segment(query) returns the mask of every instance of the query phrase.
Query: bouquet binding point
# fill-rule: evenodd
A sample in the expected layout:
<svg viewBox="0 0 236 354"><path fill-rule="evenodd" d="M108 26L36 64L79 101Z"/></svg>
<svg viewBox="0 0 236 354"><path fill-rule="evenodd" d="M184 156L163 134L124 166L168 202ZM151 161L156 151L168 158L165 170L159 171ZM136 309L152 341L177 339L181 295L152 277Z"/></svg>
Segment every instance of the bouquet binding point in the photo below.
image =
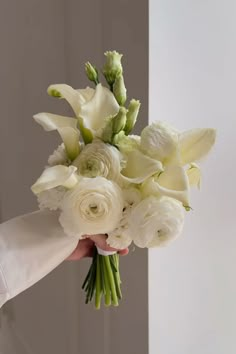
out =
<svg viewBox="0 0 236 354"><path fill-rule="evenodd" d="M80 240L88 235L107 234L107 244L116 249L128 248L132 242L137 246L143 248L160 247L165 246L177 238L182 232L186 212L191 210L189 195L190 187L200 187L201 173L198 163L211 149L215 141L216 130L209 128L197 129L181 132L165 122L157 121L145 127L140 135L130 135L139 115L140 101L132 98L127 105L127 92L123 74L122 55L113 50L105 53L106 59L102 72L106 84L101 84L101 78L98 69L88 61L85 65L86 75L95 87L76 90L65 84L49 85L48 94L58 99L65 99L70 105L74 113L73 118L49 113L38 113L33 118L47 131L57 130L63 142L48 159L48 164L41 175L32 187L33 193L37 195L40 209L59 210L59 221L66 234ZM119 267L119 256L116 252L108 253L95 247L91 266L82 286L86 295L86 303L95 300L95 307L99 310L103 298L106 306L117 306L122 297Z"/></svg>

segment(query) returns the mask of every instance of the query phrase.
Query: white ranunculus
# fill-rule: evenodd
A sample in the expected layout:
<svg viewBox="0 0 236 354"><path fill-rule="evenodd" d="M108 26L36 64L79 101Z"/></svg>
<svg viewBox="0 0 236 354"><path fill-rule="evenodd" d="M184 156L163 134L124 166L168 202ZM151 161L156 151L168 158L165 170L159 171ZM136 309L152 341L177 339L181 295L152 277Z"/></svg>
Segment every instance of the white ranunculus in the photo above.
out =
<svg viewBox="0 0 236 354"><path fill-rule="evenodd" d="M65 149L64 143L60 144L57 149L49 156L48 161L48 165L50 166L63 165L67 165L68 163L68 158Z"/></svg>
<svg viewBox="0 0 236 354"><path fill-rule="evenodd" d="M66 234L76 237L81 238L81 236L85 234L89 235L103 233L101 234L108 233L114 230L118 224L121 218L124 203L121 189L113 182L108 180L103 177L98 177L94 178L81 178L80 182L71 190L65 195L61 208L62 212L59 219L62 226Z"/></svg>
<svg viewBox="0 0 236 354"><path fill-rule="evenodd" d="M129 233L129 229L128 231L124 226L121 226L115 229L115 230L108 233L108 237L106 241L108 245L114 248L119 249L121 250L126 248L129 247L132 242L132 239Z"/></svg>
<svg viewBox="0 0 236 354"><path fill-rule="evenodd" d="M124 205L124 206L121 219L116 229L109 233L108 232L108 237L107 242L110 246L118 249L122 249L126 248L131 244L132 240L131 230L129 224L129 219L132 208L136 206L141 200L141 194L139 190L133 187L123 189Z"/></svg>
<svg viewBox="0 0 236 354"><path fill-rule="evenodd" d="M44 191L38 194L38 199L39 207L42 211L44 209L55 210L60 209L62 201L65 195L68 190L67 188L60 186L58 186L58 187L47 190Z"/></svg>
<svg viewBox="0 0 236 354"><path fill-rule="evenodd" d="M137 188L133 187L128 187L130 188L126 188L122 190L125 204L125 207L130 207L130 208L136 205L140 202L142 198L141 193Z"/></svg>
<svg viewBox="0 0 236 354"><path fill-rule="evenodd" d="M77 158L72 164L77 167L79 175L86 177L94 177L101 176L114 181L118 181L120 177L120 174L122 157L121 153L114 147L99 140L95 140L91 143L86 145L80 154Z"/></svg>
<svg viewBox="0 0 236 354"><path fill-rule="evenodd" d="M184 221L184 210L180 202L172 198L166 197L158 198L151 196L140 202L136 207L131 210L130 219L130 227L132 234L133 241L137 246L142 248L147 247L147 248L164 246L178 237L182 232Z"/></svg>
<svg viewBox="0 0 236 354"><path fill-rule="evenodd" d="M163 122L156 122L144 128L141 134L141 148L143 152L149 156L158 160L165 164L171 161L176 160L177 156L178 148L178 132L171 126Z"/></svg>

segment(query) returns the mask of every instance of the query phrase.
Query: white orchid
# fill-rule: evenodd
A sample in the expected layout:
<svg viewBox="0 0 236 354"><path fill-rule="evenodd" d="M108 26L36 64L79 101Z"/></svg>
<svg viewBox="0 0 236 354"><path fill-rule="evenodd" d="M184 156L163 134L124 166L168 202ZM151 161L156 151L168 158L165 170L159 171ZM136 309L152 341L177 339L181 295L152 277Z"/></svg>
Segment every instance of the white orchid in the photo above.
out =
<svg viewBox="0 0 236 354"><path fill-rule="evenodd" d="M64 229L66 234L80 238L83 234L91 234L108 233L114 230L118 224L122 215L123 204L122 190L113 182L108 180L103 177L97 177L95 178L82 178L78 184L72 190L68 191L63 200L62 207L61 205L62 212L59 219L61 224Z"/></svg>
<svg viewBox="0 0 236 354"><path fill-rule="evenodd" d="M132 234L133 241L137 246L142 248L147 247L156 247L165 246L170 242L177 238L182 232L184 221L184 210L180 202L172 198L167 197L163 197L159 199L153 196L150 196L139 203L136 207L132 209L130 217L130 227Z"/></svg>

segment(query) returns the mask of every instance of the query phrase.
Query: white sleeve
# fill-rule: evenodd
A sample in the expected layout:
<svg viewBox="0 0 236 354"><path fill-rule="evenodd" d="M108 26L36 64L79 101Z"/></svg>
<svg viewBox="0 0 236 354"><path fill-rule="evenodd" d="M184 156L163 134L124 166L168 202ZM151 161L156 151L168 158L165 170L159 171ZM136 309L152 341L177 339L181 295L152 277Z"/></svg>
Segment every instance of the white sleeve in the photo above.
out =
<svg viewBox="0 0 236 354"><path fill-rule="evenodd" d="M64 232L58 221L58 215L56 212L44 211L38 211L33 213L24 215L10 220L0 225L0 308L5 302L34 284L45 276L60 264L70 255L77 246L78 240L67 236Z"/></svg>

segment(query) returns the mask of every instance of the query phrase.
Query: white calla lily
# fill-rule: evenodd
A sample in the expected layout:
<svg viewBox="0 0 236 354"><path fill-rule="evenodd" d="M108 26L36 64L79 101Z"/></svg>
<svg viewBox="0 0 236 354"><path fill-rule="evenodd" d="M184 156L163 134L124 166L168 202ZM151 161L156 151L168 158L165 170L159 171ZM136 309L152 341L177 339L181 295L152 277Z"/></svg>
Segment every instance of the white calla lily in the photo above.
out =
<svg viewBox="0 0 236 354"><path fill-rule="evenodd" d="M31 188L34 194L38 194L44 191L54 188L58 186L62 186L70 189L74 187L78 182L78 177L76 173L75 173L77 169L75 166L69 166L69 167L61 165L57 165L57 166L50 167L45 169L42 174Z"/></svg>
<svg viewBox="0 0 236 354"><path fill-rule="evenodd" d="M194 163L192 163L190 167L186 172L188 177L190 186L195 186L199 189L200 189L201 181L201 171L198 165Z"/></svg>
<svg viewBox="0 0 236 354"><path fill-rule="evenodd" d="M74 89L70 86L66 84L54 84L49 86L47 91L49 95L65 99L70 105L72 108L77 118L79 115L81 106L85 101L84 97L79 91Z"/></svg>
<svg viewBox="0 0 236 354"><path fill-rule="evenodd" d="M193 162L199 160L208 154L215 142L216 134L216 130L208 128L204 129L194 129L181 133L179 137L179 142L180 156L182 165Z"/></svg>
<svg viewBox="0 0 236 354"><path fill-rule="evenodd" d="M77 128L77 119L69 117L62 116L49 113L40 113L33 116L36 122L42 126L46 131L50 131L57 130L61 137L64 143L67 154L70 160L74 160L78 156L80 147L79 142L79 131Z"/></svg>
<svg viewBox="0 0 236 354"><path fill-rule="evenodd" d="M93 132L95 132L98 137L102 132L102 130L105 126L108 118L113 117L118 113L120 107L111 91L100 84L99 83L96 87L95 93L91 99L81 106L80 117L83 121L83 126Z"/></svg>
<svg viewBox="0 0 236 354"><path fill-rule="evenodd" d="M189 207L189 183L187 174L183 167L177 166L169 166L157 177L152 177L145 181L141 188L141 191L144 197L148 197L153 195L158 197L163 196L167 196L175 199L180 201L184 206Z"/></svg>
<svg viewBox="0 0 236 354"><path fill-rule="evenodd" d="M135 151L131 151L126 154L127 161L126 162L126 166L121 172L124 180L128 182L138 184L143 182L144 180L153 175L159 173L163 170L161 162L160 162L149 157L145 155L141 152L137 150L133 150Z"/></svg>

